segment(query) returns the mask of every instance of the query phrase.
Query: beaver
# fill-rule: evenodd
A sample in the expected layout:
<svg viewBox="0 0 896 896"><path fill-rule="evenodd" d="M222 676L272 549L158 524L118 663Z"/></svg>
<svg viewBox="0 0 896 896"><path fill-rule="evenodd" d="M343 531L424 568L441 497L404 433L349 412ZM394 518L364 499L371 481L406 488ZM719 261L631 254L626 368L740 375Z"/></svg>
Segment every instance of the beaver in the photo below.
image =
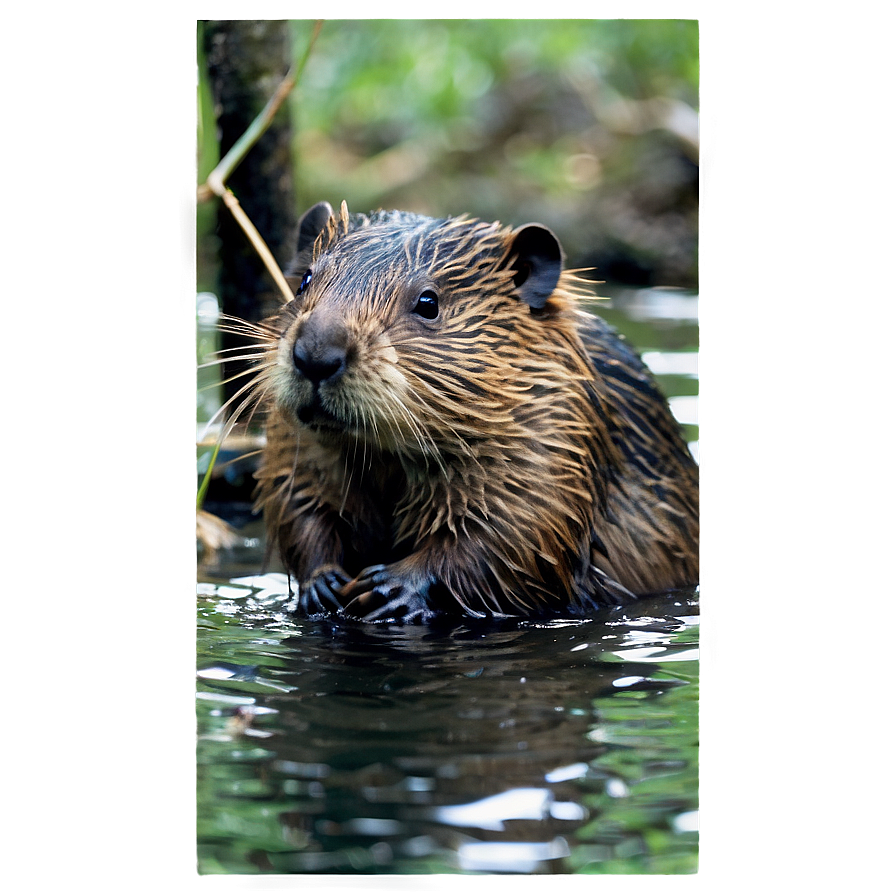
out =
<svg viewBox="0 0 896 896"><path fill-rule="evenodd" d="M580 616L698 581L698 469L655 381L634 351L606 322L578 307L587 283L565 269L562 248L550 229L534 223L514 229L468 217L435 219L399 210L350 215L344 201L338 214L322 201L300 219L296 259L286 275L296 297L261 325L254 390L266 413L266 442L257 474L257 506L264 514L270 547L276 545L297 591L297 611L308 616L335 616L373 622L429 622L444 616L486 619Z"/></svg>

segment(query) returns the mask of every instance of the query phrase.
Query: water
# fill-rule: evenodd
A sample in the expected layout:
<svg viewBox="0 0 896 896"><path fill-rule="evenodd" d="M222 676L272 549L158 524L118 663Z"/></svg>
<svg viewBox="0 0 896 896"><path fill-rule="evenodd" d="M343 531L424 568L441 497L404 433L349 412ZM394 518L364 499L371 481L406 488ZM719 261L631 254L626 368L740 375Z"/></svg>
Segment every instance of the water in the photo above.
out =
<svg viewBox="0 0 896 896"><path fill-rule="evenodd" d="M695 590L677 592L581 620L434 628L332 623L291 618L285 610L287 583L283 573L260 575L262 546L257 522L244 529L245 544L201 568L198 592L198 865L202 873L679 873L697 870L697 808L698 602ZM696 452L696 299L690 294L655 290L614 294L614 307L600 311L635 342L657 374Z"/></svg>

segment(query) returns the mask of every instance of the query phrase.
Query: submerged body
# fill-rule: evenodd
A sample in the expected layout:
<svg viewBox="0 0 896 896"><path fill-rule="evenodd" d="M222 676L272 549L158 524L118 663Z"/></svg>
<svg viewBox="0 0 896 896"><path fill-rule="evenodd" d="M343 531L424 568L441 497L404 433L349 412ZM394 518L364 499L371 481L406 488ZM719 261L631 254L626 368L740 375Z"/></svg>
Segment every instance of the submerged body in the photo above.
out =
<svg viewBox="0 0 896 896"><path fill-rule="evenodd" d="M604 321L579 309L575 278L562 271L562 253L554 235L538 224L514 230L469 219L437 220L401 212L350 215L321 203L304 215L293 272L297 298L261 326L266 338L257 389L267 411L267 440L257 477L269 536L298 587L298 608L305 614L331 614L373 621L427 621L443 613L479 617L542 617L593 612L596 607L625 604L634 597L698 583L698 470L664 399L640 360Z"/></svg>

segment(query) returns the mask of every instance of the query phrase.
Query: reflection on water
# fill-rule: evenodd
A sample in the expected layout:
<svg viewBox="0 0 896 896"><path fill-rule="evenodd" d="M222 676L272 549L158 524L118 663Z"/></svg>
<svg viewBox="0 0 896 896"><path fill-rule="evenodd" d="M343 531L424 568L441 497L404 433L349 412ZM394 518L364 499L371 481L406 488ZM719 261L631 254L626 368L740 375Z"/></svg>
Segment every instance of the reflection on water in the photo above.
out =
<svg viewBox="0 0 896 896"><path fill-rule="evenodd" d="M450 872L691 871L696 865L696 595L680 593L587 621L443 628L351 625L292 619L284 614L285 576L273 575L199 587L199 857L202 872Z"/></svg>
<svg viewBox="0 0 896 896"><path fill-rule="evenodd" d="M288 585L283 574L254 575L261 567L261 544L253 523L242 548L224 555L221 565L204 567L198 591L198 852L200 872L349 873L515 872L674 873L697 870L697 593L690 590L650 599L585 620L431 627L332 623L291 618L286 611ZM640 346L670 396L691 399L696 395L694 296L675 294L676 314L657 313L652 290L647 297L617 297L622 308L599 311ZM696 427L685 421L689 439L696 443Z"/></svg>

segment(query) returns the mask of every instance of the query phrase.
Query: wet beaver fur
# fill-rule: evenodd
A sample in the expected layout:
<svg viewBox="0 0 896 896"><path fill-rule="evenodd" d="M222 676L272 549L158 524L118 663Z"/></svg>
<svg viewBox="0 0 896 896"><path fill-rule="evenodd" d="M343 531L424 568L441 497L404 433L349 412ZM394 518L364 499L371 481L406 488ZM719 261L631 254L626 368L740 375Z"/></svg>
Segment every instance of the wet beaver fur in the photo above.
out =
<svg viewBox="0 0 896 896"><path fill-rule="evenodd" d="M579 615L698 581L698 470L665 401L644 364L603 320L578 308L582 284L562 269L563 255L555 235L536 223L515 230L466 218L436 220L399 211L357 215L319 203L300 221L297 258L289 272L297 297L257 328L260 362L253 389L267 413L267 439L258 474L258 508L263 509L269 538L298 587L298 612L375 621L427 622L444 614L484 618Z"/></svg>

